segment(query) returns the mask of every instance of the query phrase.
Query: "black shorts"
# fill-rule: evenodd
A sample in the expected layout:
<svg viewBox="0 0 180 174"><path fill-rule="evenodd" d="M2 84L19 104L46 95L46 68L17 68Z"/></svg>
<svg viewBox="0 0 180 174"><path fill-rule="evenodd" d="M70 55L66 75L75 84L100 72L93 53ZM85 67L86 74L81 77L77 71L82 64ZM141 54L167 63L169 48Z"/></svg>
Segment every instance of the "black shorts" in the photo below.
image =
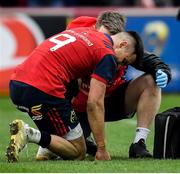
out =
<svg viewBox="0 0 180 174"><path fill-rule="evenodd" d="M134 113L135 112L131 113L125 114L125 93L129 83L131 82L129 81L128 81L119 86L113 93L105 98L105 121L115 121L119 120L133 117Z"/></svg>
<svg viewBox="0 0 180 174"><path fill-rule="evenodd" d="M15 81L10 81L10 96L14 104L17 105L17 108L22 111L27 112L39 129L40 131L44 131L48 133L60 136L64 136L71 129L73 129L78 125L79 121L74 111L71 106L70 100L58 98L47 94L27 84L21 82Z"/></svg>

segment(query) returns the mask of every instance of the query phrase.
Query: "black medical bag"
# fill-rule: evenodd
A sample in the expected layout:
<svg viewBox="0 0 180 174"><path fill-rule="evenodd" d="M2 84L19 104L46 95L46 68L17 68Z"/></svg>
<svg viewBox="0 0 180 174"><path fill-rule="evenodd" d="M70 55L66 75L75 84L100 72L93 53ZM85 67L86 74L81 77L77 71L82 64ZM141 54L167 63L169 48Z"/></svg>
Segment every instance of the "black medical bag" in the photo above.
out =
<svg viewBox="0 0 180 174"><path fill-rule="evenodd" d="M171 108L163 112L156 115L155 120L155 124L154 141L154 145L153 154L154 158L163 159L175 159L180 158L180 107L173 107L175 108Z"/></svg>

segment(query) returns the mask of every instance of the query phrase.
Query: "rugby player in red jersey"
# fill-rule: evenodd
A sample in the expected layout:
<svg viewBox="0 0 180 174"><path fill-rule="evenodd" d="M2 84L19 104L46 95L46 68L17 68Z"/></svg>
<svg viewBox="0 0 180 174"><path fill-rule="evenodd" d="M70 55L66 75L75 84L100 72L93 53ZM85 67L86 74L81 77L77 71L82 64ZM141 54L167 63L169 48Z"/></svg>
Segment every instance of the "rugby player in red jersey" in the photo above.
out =
<svg viewBox="0 0 180 174"><path fill-rule="evenodd" d="M137 124L136 135L134 141L131 145L129 151L129 157L134 158L138 157L142 158L147 157L151 157L151 155L146 148L145 142L149 132L149 127L159 109L161 100L161 87L165 87L171 79L171 73L169 67L158 57L156 55L145 52L143 59L139 62L135 62L130 65L136 68L145 72L145 74L136 79L131 82L126 82L124 77L127 69L127 65L123 66L119 66L113 83L107 86L106 92L105 105L105 121L115 121L127 118L131 118L137 111ZM99 31L107 33L111 35L120 32L124 30L125 23L125 19L123 15L116 11L106 11L99 15L97 19L93 17L86 16L82 16L75 19L67 26L68 29L72 28L81 27L90 27L95 28ZM90 135L91 131L87 118L86 107L89 88L89 80L87 77L86 79L82 79L81 88L77 96L77 89L75 84L70 85L70 92L69 97L76 96L73 100L73 106L80 120L81 125L83 129L84 135L86 139L87 153L95 156L97 148L91 139ZM39 148L37 155L37 159L50 159L51 152L46 149ZM158 70L163 70L159 75ZM147 110L143 109L145 108L150 108ZM150 105L148 101L151 101Z"/></svg>
<svg viewBox="0 0 180 174"><path fill-rule="evenodd" d="M131 63L140 59L143 52L143 47L141 39L136 32L122 32L112 36L99 32L91 28L78 28L70 30L66 30L49 38L39 45L23 63L17 67L12 75L10 83L10 97L17 108L28 113L39 129L32 128L21 120L14 120L10 125L11 138L6 154L9 162L18 161L19 153L24 147L29 142L38 144L42 147L47 148L54 153L64 159L85 159L86 147L81 127L69 100L65 96L67 86L71 80L80 78L91 77L90 84L90 89L87 102L87 110L89 121L97 146L97 151L95 157L98 160L110 160L111 158L106 148L105 143L104 120L104 98L107 85L112 83L117 70L118 65L127 62Z"/></svg>
<svg viewBox="0 0 180 174"><path fill-rule="evenodd" d="M101 17L101 14L97 23L97 19L94 17L85 16L79 17L75 19L68 24L67 29L70 29L78 27L91 27L94 29L96 28L97 30L102 32L105 33L112 34L124 31L125 23L125 16L115 11L110 11L103 13ZM52 159L56 158L56 155L55 155L47 149L40 146L37 153L36 158L38 160L45 160ZM70 99L70 100L75 96L76 96L79 90L77 80L73 80L67 87L66 97ZM91 146L90 148L95 149L96 149L96 144L95 147L91 141L86 141L87 149L89 154L89 151L89 145ZM87 98L85 94L84 98L82 95L82 102L83 106L80 107L82 107L86 104L86 100ZM88 133L87 134L85 129L84 131L85 135L90 134L89 123L87 126L87 131ZM121 68L121 70L118 70L118 74L123 72L124 68ZM119 79L121 79L121 75L119 74ZM83 78L85 79L88 78L89 81L89 77ZM121 80L117 80L121 83ZM85 118L85 121L87 121L87 118ZM82 126L86 127L86 125L84 125ZM84 118L82 115L82 119ZM92 150L90 149L90 150L91 152ZM103 26L102 24L103 22Z"/></svg>

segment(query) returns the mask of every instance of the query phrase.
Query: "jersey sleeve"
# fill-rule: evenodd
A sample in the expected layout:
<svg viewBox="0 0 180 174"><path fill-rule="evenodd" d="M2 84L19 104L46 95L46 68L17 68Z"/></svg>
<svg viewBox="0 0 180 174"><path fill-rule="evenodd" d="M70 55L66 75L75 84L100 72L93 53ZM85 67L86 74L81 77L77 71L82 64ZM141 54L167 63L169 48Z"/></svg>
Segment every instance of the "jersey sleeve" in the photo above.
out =
<svg viewBox="0 0 180 174"><path fill-rule="evenodd" d="M96 68L91 76L91 78L94 78L106 84L111 83L112 83L113 78L117 70L117 63L114 56L112 55L105 55L97 65Z"/></svg>

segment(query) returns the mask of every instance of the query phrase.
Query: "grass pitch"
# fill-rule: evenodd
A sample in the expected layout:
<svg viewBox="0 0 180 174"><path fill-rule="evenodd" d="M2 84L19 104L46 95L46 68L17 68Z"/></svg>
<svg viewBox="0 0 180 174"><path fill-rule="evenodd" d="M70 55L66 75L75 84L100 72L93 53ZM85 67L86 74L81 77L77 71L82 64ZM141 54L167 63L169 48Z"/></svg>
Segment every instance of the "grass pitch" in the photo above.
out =
<svg viewBox="0 0 180 174"><path fill-rule="evenodd" d="M9 128L8 124L15 119L22 119L27 122L32 126L36 126L34 124L26 114L16 110L15 106L11 102L9 98L3 97L0 100L0 161L0 173L17 173L21 172L24 173L70 173L68 172L75 173L87 172L89 173L93 172L94 173L99 172L97 173L130 172L153 172L157 173L180 172L180 160L165 160L143 159L139 159L133 160L128 158L128 153L129 147L132 142L134 138L136 123L136 118L115 122L106 124L107 144L109 150L111 154L112 160L104 162L100 161L93 161L94 158L88 157L83 161L61 161L63 160L53 161L39 162L35 161L35 157L37 150L37 145L32 144L28 144L28 147L21 152L20 158L18 163L7 163L5 156L6 146L8 145L10 136L9 132ZM160 111L162 111L175 106L180 106L180 94L175 95L162 95L162 102ZM153 147L153 137L154 131L152 126L150 134L148 138L147 143L148 148L152 153Z"/></svg>

